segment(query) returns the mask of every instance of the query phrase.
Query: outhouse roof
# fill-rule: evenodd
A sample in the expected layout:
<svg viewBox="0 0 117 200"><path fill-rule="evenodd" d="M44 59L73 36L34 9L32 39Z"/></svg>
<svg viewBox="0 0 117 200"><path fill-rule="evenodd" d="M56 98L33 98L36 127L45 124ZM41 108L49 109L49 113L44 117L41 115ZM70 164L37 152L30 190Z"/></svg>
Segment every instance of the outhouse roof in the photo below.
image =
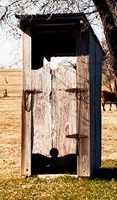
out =
<svg viewBox="0 0 117 200"><path fill-rule="evenodd" d="M90 24L84 13L66 13L64 14L50 14L42 15L38 14L32 15L16 15L16 18L19 19L19 26L22 31L25 32L28 30L33 33L33 37L34 35L38 38L39 38L38 36L46 34L49 34L53 31L56 35L58 38L59 33L63 32L61 33L67 34L72 33L72 36L76 37L76 35L81 33L81 34L85 33L85 35L88 35L89 32L91 32L93 36L93 39L97 42L104 56L104 52L102 47Z"/></svg>
<svg viewBox="0 0 117 200"><path fill-rule="evenodd" d="M90 31L93 35L96 41L100 46L101 50L102 48L102 46L101 46L99 41L92 28L84 13L71 13L67 14L50 14L42 15L38 14L32 15L16 15L16 18L20 20L20 29L25 32L27 28L31 28L29 29L36 31L37 34L39 34L37 33L47 27L49 32L49 27L58 30L60 30L61 27L65 30L72 28L77 28L77 32L79 29L79 33L81 30L82 32L85 31L85 32Z"/></svg>

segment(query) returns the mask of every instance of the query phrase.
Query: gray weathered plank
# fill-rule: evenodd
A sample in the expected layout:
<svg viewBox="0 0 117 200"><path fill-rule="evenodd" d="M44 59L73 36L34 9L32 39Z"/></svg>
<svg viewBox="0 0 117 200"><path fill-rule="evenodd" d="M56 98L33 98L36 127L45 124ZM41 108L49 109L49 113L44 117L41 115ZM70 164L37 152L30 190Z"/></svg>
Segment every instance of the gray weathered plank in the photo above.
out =
<svg viewBox="0 0 117 200"><path fill-rule="evenodd" d="M73 67L67 66L62 66L53 72L53 89L54 93L53 98L53 123L52 121L53 125L52 124L53 129L52 134L53 132L52 138L53 142L53 146L57 148L59 151L59 155L62 156L70 154L76 154L76 138L70 139L67 136L69 135L76 134L77 130L76 129L76 94L75 92L71 93L68 91L66 90L72 88L76 88L76 71Z"/></svg>
<svg viewBox="0 0 117 200"><path fill-rule="evenodd" d="M47 156L49 156L49 152L51 148L51 115L50 117L51 109L50 99L51 85L51 81L50 68L47 66L43 66L43 67L37 70L32 70L32 90L40 91L41 92L34 95L33 96L33 100L32 111L33 109L32 115L33 131L32 129L33 134L32 141L32 153L37 154L41 154Z"/></svg>
<svg viewBox="0 0 117 200"><path fill-rule="evenodd" d="M21 166L22 166L21 170L21 174L25 176L30 176L31 174L31 112L30 108L31 104L31 94L27 94L26 90L31 90L31 37L30 32L28 29L25 34L24 32L23 35L23 71L23 93L22 110L22 147L22 162Z"/></svg>
<svg viewBox="0 0 117 200"><path fill-rule="evenodd" d="M84 55L80 55L82 56L78 57L77 68L77 88L79 88L79 92L77 95L77 112L78 118L77 116L78 121L77 124L77 128L79 136L79 141L78 145L79 149L79 154L78 158L77 171L79 177L89 177L90 175L90 96L89 98L90 93L89 76L88 64L89 62L89 57ZM81 93L80 91L81 88ZM86 92L83 92L84 91Z"/></svg>

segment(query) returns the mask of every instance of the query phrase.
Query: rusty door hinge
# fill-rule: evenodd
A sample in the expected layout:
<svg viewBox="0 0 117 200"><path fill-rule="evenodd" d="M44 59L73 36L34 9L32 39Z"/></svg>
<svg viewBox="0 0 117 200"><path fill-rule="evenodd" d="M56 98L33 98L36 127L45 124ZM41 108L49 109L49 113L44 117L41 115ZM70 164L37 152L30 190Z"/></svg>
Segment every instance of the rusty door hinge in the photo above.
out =
<svg viewBox="0 0 117 200"><path fill-rule="evenodd" d="M84 93L88 91L88 89L86 88L69 88L65 90L66 92L75 93L82 93L83 92Z"/></svg>
<svg viewBox="0 0 117 200"><path fill-rule="evenodd" d="M37 89L30 90L28 89L24 91L26 94L38 94L43 92L40 90L35 90Z"/></svg>
<svg viewBox="0 0 117 200"><path fill-rule="evenodd" d="M67 138L76 139L78 140L88 138L88 136L86 135L73 134L71 135L66 135Z"/></svg>

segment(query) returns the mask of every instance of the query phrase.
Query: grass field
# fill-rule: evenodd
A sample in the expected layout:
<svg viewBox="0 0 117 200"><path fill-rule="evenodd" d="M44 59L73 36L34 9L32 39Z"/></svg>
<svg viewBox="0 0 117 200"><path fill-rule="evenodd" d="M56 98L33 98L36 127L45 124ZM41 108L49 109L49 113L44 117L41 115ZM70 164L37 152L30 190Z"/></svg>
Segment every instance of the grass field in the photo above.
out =
<svg viewBox="0 0 117 200"><path fill-rule="evenodd" d="M113 111L109 111L109 108L110 107L106 106L106 112L102 112L102 160L106 160L110 159L117 160L117 111L115 107L115 105L113 105L112 110Z"/></svg>
<svg viewBox="0 0 117 200"><path fill-rule="evenodd" d="M58 199L61 200L63 199L68 200L74 200L81 199L79 200L92 199L98 200L100 199L109 200L113 200L117 199L117 180L116 176L117 166L117 118L117 112L114 105L111 112L109 111L108 106L106 107L107 111L102 114L102 153L103 167L106 168L106 174L104 170L103 172L97 179L93 180L83 180L77 181L76 179L68 177L58 178L54 180L41 180L36 177L25 179L20 178L21 152L21 146L20 148L21 140L21 102L22 80L22 72L17 70L12 70L8 71L3 69L0 73L0 200L11 199L15 200L24 199L31 200L29 199L39 200L37 199L48 200ZM4 89L8 89L8 97L3 98L3 93Z"/></svg>
<svg viewBox="0 0 117 200"><path fill-rule="evenodd" d="M6 199L13 200L116 200L117 198L117 180L113 179L109 180L98 179L92 180L77 180L77 179L65 176L66 177L60 177L56 179L49 179L43 180L36 177L24 179L16 179L0 180L0 191L1 197L0 195L0 200L8 200Z"/></svg>
<svg viewBox="0 0 117 200"><path fill-rule="evenodd" d="M21 154L20 156L21 132L21 98L22 78L22 72L20 71L10 70L12 71L6 71L2 70L1 72L0 70L0 176L4 176L17 175L20 173L20 162ZM6 87L8 91L8 97L4 98L1 96L3 96L3 92Z"/></svg>

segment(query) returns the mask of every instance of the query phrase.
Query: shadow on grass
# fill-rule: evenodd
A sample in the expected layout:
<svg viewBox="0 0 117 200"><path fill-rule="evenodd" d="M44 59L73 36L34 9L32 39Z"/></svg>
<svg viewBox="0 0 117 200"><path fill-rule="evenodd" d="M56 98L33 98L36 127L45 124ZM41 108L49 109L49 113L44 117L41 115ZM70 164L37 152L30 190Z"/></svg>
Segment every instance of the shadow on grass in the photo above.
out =
<svg viewBox="0 0 117 200"><path fill-rule="evenodd" d="M117 168L116 167L112 168L107 168L101 167L103 168L100 168L96 174L95 178L97 178L103 180L109 180L113 179L117 180Z"/></svg>

